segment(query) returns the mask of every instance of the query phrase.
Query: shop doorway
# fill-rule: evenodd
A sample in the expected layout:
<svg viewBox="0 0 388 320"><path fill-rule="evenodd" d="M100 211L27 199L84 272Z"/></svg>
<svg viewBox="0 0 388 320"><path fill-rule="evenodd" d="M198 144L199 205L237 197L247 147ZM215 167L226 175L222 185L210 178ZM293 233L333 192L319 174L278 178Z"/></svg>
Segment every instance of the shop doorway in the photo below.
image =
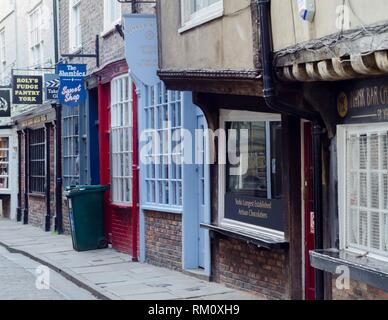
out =
<svg viewBox="0 0 388 320"><path fill-rule="evenodd" d="M198 191L199 210L198 219L199 232L198 243L198 254L199 268L204 269L205 267L205 255L206 250L205 245L206 241L205 236L206 238L205 230L199 226L206 222L206 211L209 206L208 206L206 194L206 180L207 170L206 159L208 144L204 135L201 136L201 141L198 141L197 149L198 157L201 161L197 166L196 173L197 171ZM206 119L202 113L197 114L197 129L204 133L207 128Z"/></svg>
<svg viewBox="0 0 388 320"><path fill-rule="evenodd" d="M304 254L305 294L305 300L315 300L315 293L316 289L315 282L315 270L311 267L309 254L311 250L314 250L315 246L315 234L313 198L313 182L312 139L312 124L309 122L303 122L303 162L304 160L303 169L303 174L304 176L302 180L303 186L303 201L304 241Z"/></svg>

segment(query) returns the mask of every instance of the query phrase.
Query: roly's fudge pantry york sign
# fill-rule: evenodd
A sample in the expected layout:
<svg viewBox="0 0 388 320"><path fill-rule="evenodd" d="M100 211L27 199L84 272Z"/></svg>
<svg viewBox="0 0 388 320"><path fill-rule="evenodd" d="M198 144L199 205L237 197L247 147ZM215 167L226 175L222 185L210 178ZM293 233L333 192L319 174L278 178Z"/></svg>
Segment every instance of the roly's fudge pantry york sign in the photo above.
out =
<svg viewBox="0 0 388 320"><path fill-rule="evenodd" d="M14 75L13 78L13 104L18 104L37 105L42 104L43 100L43 85L42 76L34 76L18 75Z"/></svg>

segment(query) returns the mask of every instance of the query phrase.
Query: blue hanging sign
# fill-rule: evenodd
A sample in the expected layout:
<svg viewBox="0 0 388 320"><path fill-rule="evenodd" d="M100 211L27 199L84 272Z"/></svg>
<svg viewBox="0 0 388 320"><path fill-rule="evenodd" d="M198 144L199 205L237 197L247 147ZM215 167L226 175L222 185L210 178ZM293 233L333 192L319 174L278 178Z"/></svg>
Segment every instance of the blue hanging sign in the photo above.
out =
<svg viewBox="0 0 388 320"><path fill-rule="evenodd" d="M86 98L86 90L84 80L85 75L86 77L86 65L82 64L61 64L57 66L57 74L59 75L60 83L58 95L59 101L62 105L72 107L76 107L80 105L85 102Z"/></svg>
<svg viewBox="0 0 388 320"><path fill-rule="evenodd" d="M131 75L135 81L139 81L146 85L151 86L155 85L161 81L157 75L158 63L158 44L157 21L155 15L147 14L128 14L124 15L125 37L125 53L127 62Z"/></svg>
<svg viewBox="0 0 388 320"><path fill-rule="evenodd" d="M58 100L58 95L59 85L60 83L58 75L54 74L45 74L44 77L45 86L46 90L46 100Z"/></svg>

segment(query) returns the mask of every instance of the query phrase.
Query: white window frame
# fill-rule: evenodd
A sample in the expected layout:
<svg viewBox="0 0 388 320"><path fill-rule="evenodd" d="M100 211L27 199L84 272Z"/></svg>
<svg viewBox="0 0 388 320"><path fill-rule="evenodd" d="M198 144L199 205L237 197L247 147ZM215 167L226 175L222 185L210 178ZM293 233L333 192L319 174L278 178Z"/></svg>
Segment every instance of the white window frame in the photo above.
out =
<svg viewBox="0 0 388 320"><path fill-rule="evenodd" d="M104 30L102 34L102 36L103 36L107 34L111 31L115 29L116 24L121 24L122 19L121 17L122 13L122 9L121 4L116 0L104 0ZM112 6L111 2L113 2L118 6L119 10L118 16L115 20L112 16L112 13L111 8L112 10L111 4Z"/></svg>
<svg viewBox="0 0 388 320"><path fill-rule="evenodd" d="M366 134L370 135L384 132L388 132L388 123L385 124L349 125L338 126L337 134L338 170L338 197L339 215L340 249L346 251L357 254L364 255L367 253L368 257L369 257L388 262L388 253L368 247L363 247L363 246L351 243L349 233L349 218L347 214L349 205L347 195L348 191L347 187L348 171L347 163L348 155L348 147L347 142L350 135L358 134L362 135ZM370 215L371 207L369 201L370 196L367 196L368 202L368 208L364 208L368 213L368 238L370 238ZM381 204L382 200L380 195L380 205L380 209L373 209L373 210L382 213L388 210L381 209L382 208ZM370 172L367 175L367 193L369 193L370 184L369 179ZM380 234L384 234L384 230L380 230ZM379 186L381 190L381 184L380 180ZM382 224L379 229L383 229ZM366 171L368 172L371 170L367 169ZM380 189L380 194L383 193ZM369 154L368 156L368 163L369 161Z"/></svg>
<svg viewBox="0 0 388 320"><path fill-rule="evenodd" d="M30 61L32 65L37 66L42 66L44 61L43 35L43 15L42 6L40 3L34 10L30 12L29 17L29 32L30 54Z"/></svg>
<svg viewBox="0 0 388 320"><path fill-rule="evenodd" d="M10 182L10 160L11 150L10 146L11 140L9 136L0 136L0 139L7 139L8 141L8 148L0 148L0 151L3 152L7 152L7 157L8 161L1 161L1 158L0 161L0 165L6 165L7 167L7 174L1 174L1 171L0 174L0 179L6 179L7 183L7 188L1 187L0 188L0 189L2 192L7 191L11 189Z"/></svg>
<svg viewBox="0 0 388 320"><path fill-rule="evenodd" d="M182 213L183 205L183 167L171 159L177 159L182 157L182 153L172 153L176 149L173 145L173 132L182 132L183 128L183 92L165 90L165 86L161 81L157 85L150 87L146 87L145 94L146 103L143 111L147 130L154 136L159 135L161 146L158 155L154 149L146 156L149 163L145 165L144 181L145 181L146 193L145 202L142 209L175 213ZM158 119L167 115L167 121L161 124ZM159 159L163 158L164 163L169 158L170 164L164 165ZM163 141L163 135L167 136L167 145ZM165 176L168 171L168 177Z"/></svg>
<svg viewBox="0 0 388 320"><path fill-rule="evenodd" d="M4 28L0 30L0 61L2 64L6 64L6 47L5 32L5 28Z"/></svg>
<svg viewBox="0 0 388 320"><path fill-rule="evenodd" d="M81 49L82 47L82 37L81 14L81 0L69 0L69 48L70 52L75 52ZM78 10L78 17L76 14L76 10Z"/></svg>
<svg viewBox="0 0 388 320"><path fill-rule="evenodd" d="M80 184L80 121L80 106L76 107L63 107L62 116L62 143L63 171L63 183L65 187L76 185Z"/></svg>
<svg viewBox="0 0 388 320"><path fill-rule="evenodd" d="M186 31L199 26L215 19L222 17L224 14L224 1L220 0L213 4L207 6L200 10L193 12L193 0L181 0L181 27L177 32L182 33Z"/></svg>
<svg viewBox="0 0 388 320"><path fill-rule="evenodd" d="M130 77L126 74L113 79L111 83L111 145L111 200L114 205L125 206L131 206L133 202L133 171L132 173L133 158L133 83ZM129 198L125 200L125 189L129 187ZM128 162L124 161L127 156ZM127 117L126 121L123 117Z"/></svg>
<svg viewBox="0 0 388 320"><path fill-rule="evenodd" d="M229 219L225 218L225 205L226 183L226 164L218 164L219 172L219 177L218 181L219 189L218 201L219 217L219 225L226 228L233 229L247 233L253 233L259 235L274 237L280 240L285 240L285 233L279 231L253 225ZM232 121L255 122L281 122L281 115L254 112L220 109L220 130L226 130L226 123ZM225 153L225 158L222 154L218 156L227 160L227 155Z"/></svg>

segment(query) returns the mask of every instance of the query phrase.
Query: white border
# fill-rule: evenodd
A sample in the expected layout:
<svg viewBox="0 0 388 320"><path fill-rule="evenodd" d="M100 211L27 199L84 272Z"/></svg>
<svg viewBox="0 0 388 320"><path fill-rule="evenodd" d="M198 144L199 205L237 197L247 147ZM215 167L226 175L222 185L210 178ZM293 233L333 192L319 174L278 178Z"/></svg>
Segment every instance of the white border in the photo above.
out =
<svg viewBox="0 0 388 320"><path fill-rule="evenodd" d="M224 7L223 0L219 0L219 1L196 12L191 15L190 3L186 2L192 0L181 0L181 16L182 26L178 30L179 33L182 33L186 31L206 23L212 20L222 17L224 14Z"/></svg>
<svg viewBox="0 0 388 320"><path fill-rule="evenodd" d="M371 124L341 125L337 126L337 130L338 176L338 192L339 226L340 250L362 255L366 253L367 248L365 249L351 245L349 243L347 223L347 183L346 175L347 169L347 137L349 133L362 132L373 132L374 130L377 132L385 130L388 131L388 123L382 123L380 124L373 124L373 128L371 128ZM388 262L388 256L381 255L375 252L368 252L367 256L382 261Z"/></svg>
<svg viewBox="0 0 388 320"><path fill-rule="evenodd" d="M256 226L228 219L225 218L225 200L226 184L225 165L219 164L219 179L218 183L219 191L218 201L219 221L219 225L223 227L234 228L246 232L254 233L261 235L280 238L278 240L285 240L285 232L281 232L266 228ZM251 122L256 121L281 121L281 115L264 113L221 109L220 112L220 129L225 131L225 123L228 121L247 121Z"/></svg>

